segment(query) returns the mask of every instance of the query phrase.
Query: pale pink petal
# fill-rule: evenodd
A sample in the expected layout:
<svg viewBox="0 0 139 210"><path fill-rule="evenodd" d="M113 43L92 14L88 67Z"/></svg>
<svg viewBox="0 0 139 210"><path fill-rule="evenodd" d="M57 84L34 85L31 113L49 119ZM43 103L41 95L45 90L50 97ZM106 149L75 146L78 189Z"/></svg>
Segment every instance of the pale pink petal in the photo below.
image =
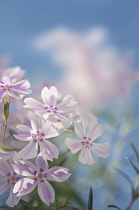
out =
<svg viewBox="0 0 139 210"><path fill-rule="evenodd" d="M0 163L0 173L2 176L6 176L8 174L10 174L8 173L12 170L11 169L9 165L6 160L1 160Z"/></svg>
<svg viewBox="0 0 139 210"><path fill-rule="evenodd" d="M50 106L54 106L56 101L57 96L58 98L58 93L56 88L53 86L50 88L50 90L46 87L44 87L41 93L42 99L44 103L45 104Z"/></svg>
<svg viewBox="0 0 139 210"><path fill-rule="evenodd" d="M36 159L36 163L37 167L41 172L45 172L48 168L48 164L46 159L45 161L44 158L39 154Z"/></svg>
<svg viewBox="0 0 139 210"><path fill-rule="evenodd" d="M42 183L42 180L40 180L40 182L38 184L38 193L42 201L48 205L51 205L49 204L54 202L55 194L53 189L51 185L45 180L44 179Z"/></svg>
<svg viewBox="0 0 139 210"><path fill-rule="evenodd" d="M110 146L110 144L108 143L93 143L91 149L94 153L95 154L99 157L107 158L109 155L108 150L109 152Z"/></svg>
<svg viewBox="0 0 139 210"><path fill-rule="evenodd" d="M64 113L68 113L72 111L73 111L73 110L77 104L77 101L75 101L73 96L71 95L66 95L63 99L57 106L59 112Z"/></svg>
<svg viewBox="0 0 139 210"><path fill-rule="evenodd" d="M91 138L93 133L96 128L98 124L98 122L97 118L94 117L94 119L88 122L87 133L87 137L90 137Z"/></svg>
<svg viewBox="0 0 139 210"><path fill-rule="evenodd" d="M8 75L12 81L14 84L14 82L22 80L25 76L25 71L23 70L18 66L17 67L9 68L8 68L4 71L2 75L4 76Z"/></svg>
<svg viewBox="0 0 139 210"><path fill-rule="evenodd" d="M65 128L66 129L71 126L73 120L71 118L63 116L62 114L58 113L56 113L55 116L61 121Z"/></svg>
<svg viewBox="0 0 139 210"><path fill-rule="evenodd" d="M59 153L59 152L56 146L52 143L46 140L41 141L39 142L40 148L40 152L42 156L45 160L49 160L53 161L53 158L56 158L57 160Z"/></svg>
<svg viewBox="0 0 139 210"><path fill-rule="evenodd" d="M24 178L20 180L15 184L13 191L13 193L17 193L17 196L23 196L27 194L28 194L34 190L37 184L37 181L34 179L28 178Z"/></svg>
<svg viewBox="0 0 139 210"><path fill-rule="evenodd" d="M92 156L89 148L85 147L81 150L79 157L79 160L82 164L87 165L85 164L90 165L95 163L95 161Z"/></svg>
<svg viewBox="0 0 139 210"><path fill-rule="evenodd" d="M75 132L78 137L82 139L86 138L86 133L85 126L85 122L82 120L77 120L75 123Z"/></svg>
<svg viewBox="0 0 139 210"><path fill-rule="evenodd" d="M83 146L83 143L82 145L81 141L69 138L66 138L66 139L65 143L73 154L77 153Z"/></svg>
<svg viewBox="0 0 139 210"><path fill-rule="evenodd" d="M66 129L64 125L63 126L62 122L53 122L53 124L54 128L58 131L59 135L65 131Z"/></svg>
<svg viewBox="0 0 139 210"><path fill-rule="evenodd" d="M58 136L59 134L55 128L53 127L51 122L47 120L43 127L43 131L45 135L44 138L50 138Z"/></svg>
<svg viewBox="0 0 139 210"><path fill-rule="evenodd" d="M22 96L18 93L17 93L14 91L10 89L9 88L8 93L11 97L13 97L18 100L22 98Z"/></svg>
<svg viewBox="0 0 139 210"><path fill-rule="evenodd" d="M48 168L47 175L47 180L58 182L63 182L67 180L71 174L67 172L69 171L69 169L61 167L53 167L49 169Z"/></svg>
<svg viewBox="0 0 139 210"><path fill-rule="evenodd" d="M19 124L16 128L20 131L24 131L30 133L31 132L31 128L29 128L29 127L25 125Z"/></svg>
<svg viewBox="0 0 139 210"><path fill-rule="evenodd" d="M18 204L18 203L20 199L20 197L17 197L16 194L13 193L13 186L11 186L10 193L10 194L6 202L7 205L11 207L13 207Z"/></svg>
<svg viewBox="0 0 139 210"><path fill-rule="evenodd" d="M42 126L43 123L44 125L45 121L40 118L40 117L35 114L31 112L29 112L29 116L31 123L32 129L35 131L39 130L37 131L41 130Z"/></svg>
<svg viewBox="0 0 139 210"><path fill-rule="evenodd" d="M44 110L45 106L43 104L32 98L26 98L24 101L24 103L27 105L24 105L25 108L29 108L39 111L43 110L45 113L45 108Z"/></svg>
<svg viewBox="0 0 139 210"><path fill-rule="evenodd" d="M92 126L92 130L91 132L91 127L88 135L88 138L89 136L92 141L99 137L100 136L101 136L104 130L104 127L102 125L99 124L95 125L93 128ZM90 137L89 135L90 133Z"/></svg>
<svg viewBox="0 0 139 210"><path fill-rule="evenodd" d="M12 85L12 90L16 91L16 92L24 94L33 92L30 90L29 91L30 85L30 84L27 80L23 80L19 82Z"/></svg>
<svg viewBox="0 0 139 210"><path fill-rule="evenodd" d="M26 145L22 150L17 153L17 157L20 159L24 159L23 160L35 158L37 156L38 148L38 143L33 140L32 139L29 143L29 144Z"/></svg>
<svg viewBox="0 0 139 210"><path fill-rule="evenodd" d="M26 161L21 160L19 161L15 161L16 164L13 164L13 168L16 173L22 176L34 176L36 173L37 169L35 165L31 162L26 160Z"/></svg>
<svg viewBox="0 0 139 210"><path fill-rule="evenodd" d="M42 112L38 111L40 112L37 111L35 112L43 116L43 117L46 121L50 116L51 115L48 111L47 113L46 110Z"/></svg>
<svg viewBox="0 0 139 210"><path fill-rule="evenodd" d="M4 92L5 93L7 92L4 90L0 90L0 98L1 100L4 96Z"/></svg>
<svg viewBox="0 0 139 210"><path fill-rule="evenodd" d="M31 132L31 128L27 127L29 126L19 124L16 128L19 130L18 133L18 135L12 135L19 140L21 140L28 141L32 139Z"/></svg>
<svg viewBox="0 0 139 210"><path fill-rule="evenodd" d="M2 78L2 82L6 85L10 85L11 83L10 78L7 76L5 76Z"/></svg>
<svg viewBox="0 0 139 210"><path fill-rule="evenodd" d="M5 151L1 149L0 150L0 160L5 159L3 160L8 160L10 157L11 159L11 157L14 153L14 151Z"/></svg>

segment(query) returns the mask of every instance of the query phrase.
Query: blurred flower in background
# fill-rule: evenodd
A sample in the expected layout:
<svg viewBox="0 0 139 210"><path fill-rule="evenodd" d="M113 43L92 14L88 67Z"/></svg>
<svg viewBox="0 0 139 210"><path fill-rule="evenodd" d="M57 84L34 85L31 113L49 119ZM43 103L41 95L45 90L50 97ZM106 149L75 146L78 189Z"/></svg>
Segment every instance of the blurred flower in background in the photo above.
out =
<svg viewBox="0 0 139 210"><path fill-rule="evenodd" d="M62 68L64 72L61 79L60 84L68 91L75 95L79 101L80 104L86 108L93 109L101 109L105 107L112 100L125 99L130 90L132 85L135 81L139 79L139 71L133 71L133 55L129 52L125 54L120 52L108 43L108 32L103 28L94 28L82 33L67 29L66 26L62 28L58 28L50 31L45 32L40 35L35 39L35 43L36 49L40 50L44 52L50 52L58 66Z"/></svg>

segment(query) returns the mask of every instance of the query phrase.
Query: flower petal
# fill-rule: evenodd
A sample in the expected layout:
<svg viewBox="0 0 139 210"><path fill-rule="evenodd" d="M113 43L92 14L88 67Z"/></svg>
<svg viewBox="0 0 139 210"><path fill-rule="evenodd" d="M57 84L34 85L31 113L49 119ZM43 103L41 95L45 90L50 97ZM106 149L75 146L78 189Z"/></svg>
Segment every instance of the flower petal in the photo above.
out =
<svg viewBox="0 0 139 210"><path fill-rule="evenodd" d="M88 135L88 136L91 140L92 141L99 137L100 136L101 136L104 130L104 127L100 124L93 125L95 124L92 125L94 126L90 125L87 135Z"/></svg>
<svg viewBox="0 0 139 210"><path fill-rule="evenodd" d="M51 122L47 120L45 124L43 124L43 129L42 129L45 135L44 138L50 138L58 136L59 134L55 128L53 126Z"/></svg>
<svg viewBox="0 0 139 210"><path fill-rule="evenodd" d="M15 161L16 164L13 164L14 171L18 174L24 176L34 176L36 174L37 170L36 166L31 162L29 161L25 161L21 160L19 161Z"/></svg>
<svg viewBox="0 0 139 210"><path fill-rule="evenodd" d="M38 169L42 172L46 171L48 169L48 165L47 161L45 161L43 157L42 158L41 154L39 154L36 159L36 164Z"/></svg>
<svg viewBox="0 0 139 210"><path fill-rule="evenodd" d="M6 160L1 160L0 163L0 174L3 176L7 176L8 173L9 175L9 171L10 173L12 169L10 167Z"/></svg>
<svg viewBox="0 0 139 210"><path fill-rule="evenodd" d="M32 129L35 131L40 130L42 128L42 124L43 124L46 122L43 120L37 115L31 112L29 112L29 116L31 123Z"/></svg>
<svg viewBox="0 0 139 210"><path fill-rule="evenodd" d="M20 199L20 197L17 197L16 194L13 193L13 186L11 186L10 193L10 194L6 202L7 205L11 207L13 207L18 204L18 203Z"/></svg>
<svg viewBox="0 0 139 210"><path fill-rule="evenodd" d="M42 201L48 205L49 205L49 204L54 202L55 195L54 190L50 184L45 180L44 179L42 183L41 180L38 184L38 193Z"/></svg>
<svg viewBox="0 0 139 210"><path fill-rule="evenodd" d="M14 91L11 89L9 89L7 93L12 97L13 97L18 100L22 98L22 96L18 93Z"/></svg>
<svg viewBox="0 0 139 210"><path fill-rule="evenodd" d="M33 91L29 90L30 86L30 85L29 81L25 80L23 80L17 83L12 84L12 89L15 91L20 93L21 92L23 94L30 93Z"/></svg>
<svg viewBox="0 0 139 210"><path fill-rule="evenodd" d="M4 94L6 91L4 90L0 90L0 101L2 99Z"/></svg>
<svg viewBox="0 0 139 210"><path fill-rule="evenodd" d="M35 179L28 178L24 178L20 180L15 184L13 191L13 193L17 193L17 196L22 196L28 194L34 190L37 184L37 180L36 182Z"/></svg>
<svg viewBox="0 0 139 210"><path fill-rule="evenodd" d="M32 98L25 98L24 101L25 104L27 104L23 106L26 108L28 108L33 109L38 111L42 111L41 110L45 111L44 106L43 104Z"/></svg>
<svg viewBox="0 0 139 210"><path fill-rule="evenodd" d="M77 101L75 101L73 96L71 95L66 95L63 99L57 106L59 112L64 113L68 113L72 111L73 111L73 110L77 104Z"/></svg>
<svg viewBox="0 0 139 210"><path fill-rule="evenodd" d="M56 146L52 143L46 140L42 140L44 141L39 142L40 148L40 152L42 156L44 159L53 161L53 158L56 158L57 160L59 153L59 152Z"/></svg>
<svg viewBox="0 0 139 210"><path fill-rule="evenodd" d="M77 120L75 123L75 132L78 137L82 139L85 137L86 137L85 123L83 120Z"/></svg>
<svg viewBox="0 0 139 210"><path fill-rule="evenodd" d="M31 140L32 136L31 138L31 128L29 128L29 127L25 125L20 124L16 127L19 131L18 130L18 135L12 135L19 140L22 140L27 141Z"/></svg>
<svg viewBox="0 0 139 210"><path fill-rule="evenodd" d="M55 116L61 121L65 128L65 130L69 127L71 126L73 120L71 118L63 116L62 114L58 113L56 113Z"/></svg>
<svg viewBox="0 0 139 210"><path fill-rule="evenodd" d="M11 82L9 77L7 76L5 76L2 78L2 82L6 85L11 85Z"/></svg>
<svg viewBox="0 0 139 210"><path fill-rule="evenodd" d="M50 89L50 90L46 87L44 87L41 93L42 99L44 103L45 104L50 106L54 106L56 101L56 99L58 96L58 92L56 88L57 87L52 86Z"/></svg>
<svg viewBox="0 0 139 210"><path fill-rule="evenodd" d="M82 164L86 165L86 164L90 165L95 163L95 161L92 156L89 148L88 147L84 147L81 151L79 156L79 160Z"/></svg>
<svg viewBox="0 0 139 210"><path fill-rule="evenodd" d="M51 181L59 182L63 182L67 180L71 174L67 172L69 171L69 169L61 167L53 167L50 169L48 169L47 174L47 179Z"/></svg>
<svg viewBox="0 0 139 210"><path fill-rule="evenodd" d="M83 146L81 142L81 141L69 138L66 138L66 139L65 143L73 154L77 153Z"/></svg>
<svg viewBox="0 0 139 210"><path fill-rule="evenodd" d="M110 148L110 144L108 143L93 143L91 149L95 154L99 157L107 158L109 155L110 154L106 152L108 152Z"/></svg>
<svg viewBox="0 0 139 210"><path fill-rule="evenodd" d="M10 193L10 194L6 202L7 205L11 207L13 207L18 204L18 203L20 199L20 197L17 197L16 194L13 193L13 186L11 186Z"/></svg>
<svg viewBox="0 0 139 210"><path fill-rule="evenodd" d="M11 159L11 157L14 153L14 151L5 151L1 149L0 150L0 160L5 159L3 160L8 160L10 157Z"/></svg>
<svg viewBox="0 0 139 210"><path fill-rule="evenodd" d="M27 159L31 159L36 157L37 156L38 148L38 142L36 142L33 140L31 140L22 150L17 153L17 158L25 160Z"/></svg>

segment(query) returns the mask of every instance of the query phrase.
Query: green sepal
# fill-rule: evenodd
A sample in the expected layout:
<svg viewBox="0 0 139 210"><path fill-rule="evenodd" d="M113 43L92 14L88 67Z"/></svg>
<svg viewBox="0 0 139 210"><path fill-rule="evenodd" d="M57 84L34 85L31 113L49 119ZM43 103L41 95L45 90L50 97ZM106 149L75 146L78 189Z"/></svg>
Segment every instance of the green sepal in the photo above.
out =
<svg viewBox="0 0 139 210"><path fill-rule="evenodd" d="M4 102L4 116L5 120L7 120L9 116L9 112L10 102L6 102L5 104Z"/></svg>

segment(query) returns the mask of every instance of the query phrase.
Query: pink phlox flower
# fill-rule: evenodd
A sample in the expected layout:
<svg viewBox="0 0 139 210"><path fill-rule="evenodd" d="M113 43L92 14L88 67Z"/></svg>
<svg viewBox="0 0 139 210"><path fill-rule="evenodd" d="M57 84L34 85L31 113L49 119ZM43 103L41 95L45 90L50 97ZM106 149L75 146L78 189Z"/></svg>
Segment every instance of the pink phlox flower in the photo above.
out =
<svg viewBox="0 0 139 210"><path fill-rule="evenodd" d="M0 160L0 194L2 194L8 190L10 187L10 193L8 198L6 202L7 205L11 207L14 207L19 202L20 198L20 196L16 197L17 193L13 193L13 189L15 184L21 179L21 175L17 175L15 171L13 169L11 164L10 164L5 160Z"/></svg>
<svg viewBox="0 0 139 210"><path fill-rule="evenodd" d="M86 125L85 121L81 120L77 120L75 123L75 131L76 135L81 139L79 140L81 141L70 138L67 138L65 142L73 154L77 153L80 149L81 151L79 156L79 160L82 164L86 165L86 164L90 165L95 163L95 161L93 157L92 156L91 151L96 155L99 157L106 158L109 156L108 151L110 148L110 147L109 143L94 143L94 140L103 134L103 126L99 124L98 125L97 119L94 118L94 121L89 123L90 124Z"/></svg>
<svg viewBox="0 0 139 210"><path fill-rule="evenodd" d="M29 142L22 150L18 152L17 157L20 159L31 159L36 157L38 152L38 145L40 148L40 152L44 159L51 160L52 162L53 158L58 158L59 152L57 148L54 144L47 140L45 139L47 139L58 136L59 134L50 121L46 121L40 117L35 114L31 112L29 112L29 117L31 124L31 128L25 125L19 124L17 127L18 131L18 135L14 135L15 138L22 141L29 141Z"/></svg>
<svg viewBox="0 0 139 210"><path fill-rule="evenodd" d="M72 95L66 95L60 103L57 103L58 96L58 92L56 88L56 87L53 86L49 89L46 87L43 88L41 94L42 99L43 103L41 103L36 100L32 98L26 98L24 101L26 105L24 107L32 109L34 109L35 112L44 117L44 119L47 119L53 122L56 121L56 122L61 121L65 128L66 128L70 126L72 122L72 119L67 116L75 109L75 108L77 104Z"/></svg>
<svg viewBox="0 0 139 210"><path fill-rule="evenodd" d="M36 159L36 165L30 162L31 161L27 161L19 160L21 161L16 161L16 164L13 165L15 172L20 175L25 176L23 179L18 181L14 187L13 192L18 194L17 195L17 196L21 196L26 195L33 191L38 184L38 193L42 201L48 205L54 202L55 194L53 187L51 186L47 180L52 181L59 182L63 182L67 180L69 178L70 174L67 168L59 167L58 166L48 169L48 163L45 161L44 161L43 157L39 154Z"/></svg>
<svg viewBox="0 0 139 210"><path fill-rule="evenodd" d="M4 94L8 94L11 98L12 97L16 99L19 99L23 97L24 95L29 94L32 92L29 88L30 88L30 84L27 80L23 80L19 82L15 83L12 83L9 77L7 76L5 76L5 78L4 76L0 82L0 100L2 100L2 98L6 95Z"/></svg>

